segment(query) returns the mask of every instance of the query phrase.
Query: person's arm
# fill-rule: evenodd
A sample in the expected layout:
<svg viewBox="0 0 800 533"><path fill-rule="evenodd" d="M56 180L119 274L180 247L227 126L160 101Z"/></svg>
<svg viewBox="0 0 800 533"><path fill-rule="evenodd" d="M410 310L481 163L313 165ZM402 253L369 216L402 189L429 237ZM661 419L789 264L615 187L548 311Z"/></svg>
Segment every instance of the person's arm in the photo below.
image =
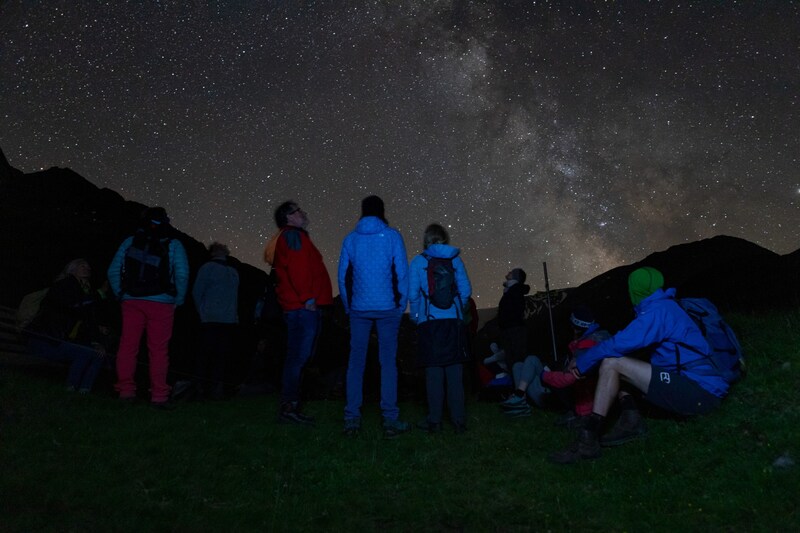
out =
<svg viewBox="0 0 800 533"><path fill-rule="evenodd" d="M663 320L659 321L655 312L647 312L639 315L625 328L609 339L576 355L576 369L582 375L598 365L603 359L611 357L622 357L633 352L661 342L665 337L661 324Z"/></svg>
<svg viewBox="0 0 800 533"><path fill-rule="evenodd" d="M417 256L412 261L409 269L408 282L408 297L410 318L415 324L419 322L420 315L424 310L420 308L422 301L422 297L420 293L422 280L421 275L424 271L422 263L426 261L423 256Z"/></svg>
<svg viewBox="0 0 800 533"><path fill-rule="evenodd" d="M125 254L132 242L132 237L129 237L120 245L107 270L107 276L111 289L116 297L122 296L121 291L121 276L123 263Z"/></svg>
<svg viewBox="0 0 800 533"><path fill-rule="evenodd" d="M188 288L189 276L189 264L185 249L178 239L171 240L170 250L172 254L173 264L174 281L176 288L176 294L175 301L176 305L181 305L184 303Z"/></svg>
<svg viewBox="0 0 800 533"><path fill-rule="evenodd" d="M405 311L409 295L408 262L408 258L402 235L396 230L396 239L393 244L393 261L397 278L398 287L397 288L400 295L399 307L402 313Z"/></svg>
<svg viewBox="0 0 800 533"><path fill-rule="evenodd" d="M461 257L456 257L453 262L456 276L456 282L462 306L466 306L471 295L472 287L466 269L465 265Z"/></svg>
<svg viewBox="0 0 800 533"><path fill-rule="evenodd" d="M341 247L337 275L337 280L339 292L346 314L349 314L350 306L350 295L348 294L346 281L347 275L347 271L350 265L350 258L347 246L347 240L346 238Z"/></svg>

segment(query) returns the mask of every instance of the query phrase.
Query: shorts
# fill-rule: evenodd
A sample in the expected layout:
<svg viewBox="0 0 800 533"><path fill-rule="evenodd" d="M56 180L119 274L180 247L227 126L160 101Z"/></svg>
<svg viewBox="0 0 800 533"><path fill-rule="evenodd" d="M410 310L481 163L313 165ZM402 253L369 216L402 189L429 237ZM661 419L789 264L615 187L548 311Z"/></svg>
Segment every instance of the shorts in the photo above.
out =
<svg viewBox="0 0 800 533"><path fill-rule="evenodd" d="M649 402L670 412L680 415L687 416L705 414L717 408L722 399L707 391L694 381L683 375L652 366L651 380L645 399Z"/></svg>

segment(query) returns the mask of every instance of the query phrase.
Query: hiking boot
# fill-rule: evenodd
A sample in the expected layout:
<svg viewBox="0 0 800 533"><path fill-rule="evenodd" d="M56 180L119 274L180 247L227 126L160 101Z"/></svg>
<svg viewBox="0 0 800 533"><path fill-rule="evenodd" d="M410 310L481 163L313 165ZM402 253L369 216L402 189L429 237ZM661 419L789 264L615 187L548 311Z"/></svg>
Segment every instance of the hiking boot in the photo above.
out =
<svg viewBox="0 0 800 533"><path fill-rule="evenodd" d="M504 401L499 404L501 408L505 411L514 410L518 410L528 406L525 396L518 396L513 394Z"/></svg>
<svg viewBox="0 0 800 533"><path fill-rule="evenodd" d="M576 440L566 449L562 451L551 453L548 457L548 461L558 464L573 464L583 460L589 460L599 458L602 453L597 433L586 429L581 429Z"/></svg>
<svg viewBox="0 0 800 533"><path fill-rule="evenodd" d="M458 423L454 422L454 430L455 434L462 434L466 432L467 428L466 423L462 422Z"/></svg>
<svg viewBox="0 0 800 533"><path fill-rule="evenodd" d="M510 417L515 418L526 417L531 416L532 410L530 406L525 401L523 404L513 409L505 409L504 414Z"/></svg>
<svg viewBox="0 0 800 533"><path fill-rule="evenodd" d="M300 410L297 402L289 402L282 405L278 417L278 421L284 423L289 423L301 425L314 425L314 418L303 414Z"/></svg>
<svg viewBox="0 0 800 533"><path fill-rule="evenodd" d="M423 420L417 424L417 428L428 434L434 434L442 432L442 422L437 423L426 421L428 420Z"/></svg>
<svg viewBox="0 0 800 533"><path fill-rule="evenodd" d="M399 420L392 420L384 419L383 424L384 438L391 439L396 437L403 433L409 432L411 428L410 424Z"/></svg>
<svg viewBox="0 0 800 533"><path fill-rule="evenodd" d="M618 446L633 440L645 437L647 430L645 423L638 410L634 409L626 409L621 411L620 416L613 428L601 437L600 442L602 446L607 447Z"/></svg>
<svg viewBox="0 0 800 533"><path fill-rule="evenodd" d="M360 418L354 418L350 419L346 419L344 424L343 435L350 437L355 437L359 435L361 427L361 423Z"/></svg>

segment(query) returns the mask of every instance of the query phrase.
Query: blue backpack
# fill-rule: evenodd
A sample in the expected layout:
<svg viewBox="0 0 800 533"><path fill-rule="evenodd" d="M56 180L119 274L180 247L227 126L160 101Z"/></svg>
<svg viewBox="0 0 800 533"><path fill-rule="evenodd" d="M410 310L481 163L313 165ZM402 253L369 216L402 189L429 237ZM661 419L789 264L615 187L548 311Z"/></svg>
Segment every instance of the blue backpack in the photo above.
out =
<svg viewBox="0 0 800 533"><path fill-rule="evenodd" d="M707 357L718 374L729 383L739 381L745 369L743 353L739 341L731 328L724 320L713 303L704 298L684 298L676 300L679 305L688 315L699 328L710 348L710 354L701 354ZM677 343L683 347L699 353L696 349L682 343Z"/></svg>

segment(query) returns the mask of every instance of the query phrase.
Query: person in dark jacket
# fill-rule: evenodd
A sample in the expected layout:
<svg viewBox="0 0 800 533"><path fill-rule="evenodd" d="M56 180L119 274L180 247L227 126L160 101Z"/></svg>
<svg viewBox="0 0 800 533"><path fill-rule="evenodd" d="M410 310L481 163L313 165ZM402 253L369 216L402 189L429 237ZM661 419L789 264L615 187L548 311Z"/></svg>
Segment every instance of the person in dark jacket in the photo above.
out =
<svg viewBox="0 0 800 533"><path fill-rule="evenodd" d="M410 319L417 325L418 335L419 365L425 367L428 415L421 428L429 433L441 431L445 393L452 422L457 433L463 432L466 428L466 420L463 378L463 367L469 356L464 312L471 295L471 284L458 248L450 246L448 232L440 224L431 224L426 228L423 241L424 252L413 259L410 266L409 282ZM428 270L432 258L449 259L452 263L454 281L457 289L456 296L446 310L431 303Z"/></svg>
<svg viewBox="0 0 800 533"><path fill-rule="evenodd" d="M514 364L523 362L527 354L527 329L525 325L525 296L530 292L530 286L525 284L526 274L522 268L515 268L507 273L504 284L504 292L499 303L498 312L498 323L500 330L500 345L505 352L507 364L512 368Z"/></svg>
<svg viewBox="0 0 800 533"><path fill-rule="evenodd" d="M42 301L40 312L29 327L30 335L28 341L29 350L33 353L54 361L68 362L70 366L67 379L67 390L84 394L90 392L99 371L105 363L108 335L104 335L97 323L97 295L90 286L91 268L86 259L76 259L68 263Z"/></svg>
<svg viewBox="0 0 800 533"><path fill-rule="evenodd" d="M199 269L192 292L193 299L201 321L200 334L201 344L197 362L197 375L199 380L196 391L199 398L224 399L225 395L224 386L226 374L226 367L230 366L235 344L238 322L238 302L239 276L236 268L228 262L229 248L223 244L215 242L209 245L210 260Z"/></svg>
<svg viewBox="0 0 800 533"><path fill-rule="evenodd" d="M614 446L642 436L645 429L632 396L620 388L621 382L625 382L644 394L645 400L669 412L683 416L705 414L718 407L728 391L730 385L713 366L708 357L710 348L699 328L675 300L675 289L663 289L664 279L662 273L649 266L632 271L628 280L629 295L637 316L630 324L611 338L579 354L572 364L572 371L578 379L582 378L593 369L598 368L599 373L592 411L574 443L565 450L551 454L549 460L563 464L601 457L601 445ZM614 428L601 440L600 435L603 423L614 401L619 398L622 413ZM631 357L638 350L649 350L650 362Z"/></svg>
<svg viewBox="0 0 800 533"><path fill-rule="evenodd" d="M344 433L355 436L360 430L363 393L363 377L371 331L375 326L379 343L379 360L381 368L381 406L385 437L391 438L410 429L409 424L400 420L397 402L397 382L398 376L396 360L399 326L407 304L408 262L403 238L397 230L389 226L384 213L384 202L377 196L368 196L361 201L361 217L354 230L345 237L341 250L338 269L338 285L345 311L350 317L351 348L346 380L347 400L344 417Z"/></svg>

